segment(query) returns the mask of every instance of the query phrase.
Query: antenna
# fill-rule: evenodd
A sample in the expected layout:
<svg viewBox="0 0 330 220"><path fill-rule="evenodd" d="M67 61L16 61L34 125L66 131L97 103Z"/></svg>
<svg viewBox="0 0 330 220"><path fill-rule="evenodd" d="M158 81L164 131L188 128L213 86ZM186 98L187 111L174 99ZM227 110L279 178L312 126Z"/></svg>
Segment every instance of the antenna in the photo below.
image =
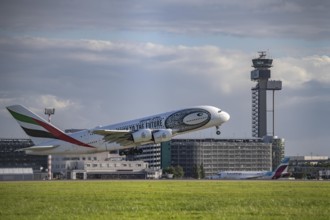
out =
<svg viewBox="0 0 330 220"><path fill-rule="evenodd" d="M54 115L55 113L55 108L45 108L45 112L44 110L46 116L47 114L48 116L48 121L50 124L51 120L51 115Z"/></svg>

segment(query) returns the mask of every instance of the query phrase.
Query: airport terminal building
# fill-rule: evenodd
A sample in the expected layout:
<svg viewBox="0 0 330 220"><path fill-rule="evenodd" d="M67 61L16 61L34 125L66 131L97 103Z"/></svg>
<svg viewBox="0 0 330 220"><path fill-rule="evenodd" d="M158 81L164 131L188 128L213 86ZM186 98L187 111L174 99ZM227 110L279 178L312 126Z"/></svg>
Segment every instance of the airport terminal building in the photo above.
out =
<svg viewBox="0 0 330 220"><path fill-rule="evenodd" d="M297 179L330 179L330 158L327 156L291 156L290 159L288 172L292 175L291 176Z"/></svg>
<svg viewBox="0 0 330 220"><path fill-rule="evenodd" d="M23 151L17 151L20 149L29 147L34 145L30 139L15 139L1 138L0 141L0 168L31 168L34 170L39 170L37 171L43 170L47 168L47 156L32 155L28 155Z"/></svg>
<svg viewBox="0 0 330 220"><path fill-rule="evenodd" d="M194 177L194 167L198 166L202 166L204 170L205 176L213 175L221 171L248 171L271 170L272 166L272 143L265 143L260 139L254 138L252 139L174 139L169 143L164 143L162 147L162 167L164 168L170 165L174 166L179 165L183 168L186 177Z"/></svg>
<svg viewBox="0 0 330 220"><path fill-rule="evenodd" d="M131 155L127 155L127 160L135 161L138 160L146 162L149 164L149 168L156 169L161 169L161 144L159 143L155 144L150 144L139 146L138 145L137 150L143 152L141 153Z"/></svg>
<svg viewBox="0 0 330 220"><path fill-rule="evenodd" d="M191 177L195 166L199 166L202 164L207 175L227 170L246 171L273 170L279 165L284 156L284 140L276 137L269 137L266 139L255 138L247 139L184 139L177 138L170 141L159 144L150 144L137 147L142 150L143 154L130 155L126 156L128 160L141 160L149 163L149 168L159 169L160 168L164 169L170 166L175 166L179 165L183 167L185 173L185 177Z"/></svg>

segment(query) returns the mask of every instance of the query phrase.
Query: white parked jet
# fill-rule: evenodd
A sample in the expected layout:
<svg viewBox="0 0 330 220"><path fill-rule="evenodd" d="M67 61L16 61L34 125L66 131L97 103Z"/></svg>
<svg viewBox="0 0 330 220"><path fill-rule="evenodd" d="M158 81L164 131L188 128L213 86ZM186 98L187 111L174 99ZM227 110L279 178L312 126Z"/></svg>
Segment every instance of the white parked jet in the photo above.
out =
<svg viewBox="0 0 330 220"><path fill-rule="evenodd" d="M285 177L289 173L287 171L289 162L289 158L287 157L282 160L280 165L278 166L274 172L270 171L223 171L218 173L217 175L211 176L207 179L223 179L233 180L254 179L277 179L281 177Z"/></svg>
<svg viewBox="0 0 330 220"><path fill-rule="evenodd" d="M189 132L216 126L217 134L220 134L219 126L230 119L229 114L213 106L202 106L178 110L121 123L84 130L70 134L65 133L48 122L30 111L26 108L20 105L7 106L8 110L17 121L28 136L30 136L35 146L22 149L28 154L41 155L54 155L81 154L126 149L149 143L158 143L171 140L171 138L177 135Z"/></svg>

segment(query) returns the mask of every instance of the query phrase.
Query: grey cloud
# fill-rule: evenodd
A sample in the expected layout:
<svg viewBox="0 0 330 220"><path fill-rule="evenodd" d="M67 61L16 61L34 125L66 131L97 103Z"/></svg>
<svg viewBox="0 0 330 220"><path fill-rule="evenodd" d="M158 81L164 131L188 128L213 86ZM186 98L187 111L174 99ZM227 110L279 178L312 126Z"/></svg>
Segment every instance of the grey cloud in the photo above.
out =
<svg viewBox="0 0 330 220"><path fill-rule="evenodd" d="M54 33L58 31L81 31L82 34L89 31L123 31L127 30L140 31L149 31L179 33L209 33L249 37L261 37L280 38L285 37L314 40L319 39L329 39L330 34L329 19L329 12L330 6L329 2L320 0L311 2L307 1L267 1L257 0L244 3L240 1L117 1L35 1L27 3L12 1L2 1L0 9L0 26L3 31L42 31Z"/></svg>
<svg viewBox="0 0 330 220"><path fill-rule="evenodd" d="M227 77L237 76L239 72L227 67L226 62L233 67L231 58L233 53L222 51L214 47L168 47L160 45L86 41L70 41L23 38L14 40L1 41L0 47L7 49L0 52L1 80L1 98L8 101L2 103L1 107L19 102L31 107L40 106L40 95L45 95L54 99L65 100L73 104L72 109L76 104L81 107L75 109L75 115L81 115L90 121L70 120L62 120L63 126L70 126L69 121L79 127L90 126L101 123L119 121L145 115L193 105L210 104L226 108L226 100L230 99L228 91L237 94L242 82L232 83L226 82ZM222 71L221 65L225 65ZM98 45L97 50L94 45ZM25 55L21 56L22 51ZM219 58L221 62L217 62Z"/></svg>
<svg viewBox="0 0 330 220"><path fill-rule="evenodd" d="M320 155L329 155L329 150L328 146L329 138L329 130L330 118L327 116L330 111L330 88L328 83L313 80L303 83L302 88L290 88L283 86L283 91L278 92L276 100L278 106L276 116L276 124L278 135L287 138L287 146L286 153L290 155L309 155L311 152Z"/></svg>

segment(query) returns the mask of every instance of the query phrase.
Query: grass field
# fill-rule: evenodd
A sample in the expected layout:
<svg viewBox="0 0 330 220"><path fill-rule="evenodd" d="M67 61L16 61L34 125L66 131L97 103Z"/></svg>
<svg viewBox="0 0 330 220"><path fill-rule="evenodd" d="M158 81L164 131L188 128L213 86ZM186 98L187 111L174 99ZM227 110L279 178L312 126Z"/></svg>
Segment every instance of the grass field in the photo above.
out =
<svg viewBox="0 0 330 220"><path fill-rule="evenodd" d="M59 181L27 182L0 182L0 219L315 219L330 219L330 182L268 181L186 181Z"/></svg>

